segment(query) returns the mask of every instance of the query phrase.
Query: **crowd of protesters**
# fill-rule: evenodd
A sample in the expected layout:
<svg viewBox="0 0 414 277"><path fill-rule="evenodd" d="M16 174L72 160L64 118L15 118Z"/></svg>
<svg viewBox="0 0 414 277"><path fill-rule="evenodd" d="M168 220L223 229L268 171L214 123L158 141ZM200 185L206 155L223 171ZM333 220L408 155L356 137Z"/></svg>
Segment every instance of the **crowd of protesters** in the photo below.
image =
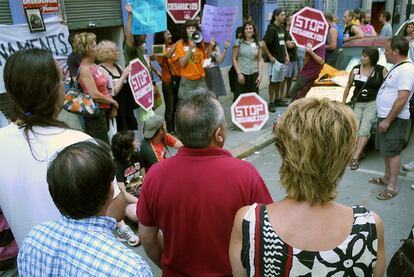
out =
<svg viewBox="0 0 414 277"><path fill-rule="evenodd" d="M330 275L383 276L386 264L383 223L377 214L362 206L346 207L335 202L337 185L347 166L357 170L374 121L378 121L377 145L385 161L384 177L369 180L386 188L376 197L384 201L398 194L397 180L405 131L408 127L409 102L414 90L413 65L408 59L411 45L405 37L392 37L389 12L381 12L379 18L383 26L378 35L388 37L385 53L388 62L393 64L393 79L386 68L378 64L378 49L369 46L361 52L361 63L352 68L342 103L304 97L326 62L333 59L343 43L367 36L378 36L367 13L358 9L344 12L342 31L333 15L325 14L329 28L327 43L313 50L312 44L300 49L289 34L291 16L281 9L275 9L262 40L253 21L248 19L236 30L236 39L232 47L232 70L230 83L235 99L243 93L257 92L263 80L263 63L268 63L268 110L274 113L279 106L290 106L274 130L277 148L281 156L280 181L288 197L274 202L260 174L250 163L235 158L224 148L227 126L223 108L218 99L227 93L220 67L230 47L230 41L223 41L223 50L214 38L207 42L203 40L199 20L186 20L180 40L173 42L169 30L154 34L154 44L164 45L162 53L147 54L145 34L132 35L132 5L127 3L124 51L126 67L119 65L119 49L114 42L104 40L97 43L95 34L84 32L75 35L72 41L74 52L69 59L72 83L78 82L83 92L89 94L98 107L97 112L77 117L84 132L75 130L59 119L64 99L65 79L60 68L49 52L40 49L20 50L6 60L4 75L5 87L11 102L10 124L0 129L0 152L9 159L0 168L0 259L0 271L10 270L9 276L36 276L54 275L61 276L153 276L147 261L120 242L133 246L142 244L149 258L168 276L197 276ZM165 108L165 116L138 108L127 80L130 70L129 62L138 58L148 70L157 93L154 75L160 77ZM357 92L351 99L352 109L345 105L352 84ZM414 24L408 24L404 36L413 36ZM137 236L125 220L139 225ZM402 166L406 171L414 170L413 163ZM174 157L168 148L177 148ZM139 143L139 126L143 139ZM109 123L116 120L116 128ZM154 64L159 63L160 73Z"/></svg>

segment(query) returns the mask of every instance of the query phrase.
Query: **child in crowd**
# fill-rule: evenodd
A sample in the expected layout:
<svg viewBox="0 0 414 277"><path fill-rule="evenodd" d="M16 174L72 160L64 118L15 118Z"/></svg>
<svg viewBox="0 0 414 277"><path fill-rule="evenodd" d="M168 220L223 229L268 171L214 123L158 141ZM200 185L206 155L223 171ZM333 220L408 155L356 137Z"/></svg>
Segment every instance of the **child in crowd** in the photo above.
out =
<svg viewBox="0 0 414 277"><path fill-rule="evenodd" d="M127 218L136 223L138 222L136 214L136 207L143 178L145 175L145 169L140 154L137 152L138 148L138 142L135 137L134 132L129 130L119 132L113 136L111 146L112 153L114 157L114 161L116 166L116 177L120 190L124 193L127 202L126 213ZM126 242L132 246L139 244L139 239L125 222L123 221L118 222L118 227L116 233L119 241Z"/></svg>

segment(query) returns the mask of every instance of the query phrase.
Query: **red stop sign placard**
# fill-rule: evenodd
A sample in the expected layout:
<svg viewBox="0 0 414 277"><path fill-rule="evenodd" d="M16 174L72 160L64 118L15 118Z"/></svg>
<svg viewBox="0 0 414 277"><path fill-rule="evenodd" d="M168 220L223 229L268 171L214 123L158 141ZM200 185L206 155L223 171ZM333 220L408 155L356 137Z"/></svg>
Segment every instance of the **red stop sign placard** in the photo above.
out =
<svg viewBox="0 0 414 277"><path fill-rule="evenodd" d="M130 62L131 70L129 77L129 84L131 88L132 93L137 104L141 106L145 111L149 111L153 107L154 103L153 85L152 82L151 77L148 70L142 62L138 59L135 59Z"/></svg>
<svg viewBox="0 0 414 277"><path fill-rule="evenodd" d="M183 23L187 20L190 19L194 19L196 15L200 12L201 8L201 0L166 0L166 5L167 11L171 18L173 19L174 23Z"/></svg>
<svg viewBox="0 0 414 277"><path fill-rule="evenodd" d="M322 12L322 11L317 10L309 7L305 7L295 14L292 17L291 25L290 30L290 34L297 45L305 47L309 47L313 50L325 44L329 26Z"/></svg>
<svg viewBox="0 0 414 277"><path fill-rule="evenodd" d="M232 103L231 110L232 122L240 128L245 132L253 131L257 131L261 129L269 118L269 114L267 108L267 103L260 96L255 93L247 93L245 94L241 94L233 104Z"/></svg>

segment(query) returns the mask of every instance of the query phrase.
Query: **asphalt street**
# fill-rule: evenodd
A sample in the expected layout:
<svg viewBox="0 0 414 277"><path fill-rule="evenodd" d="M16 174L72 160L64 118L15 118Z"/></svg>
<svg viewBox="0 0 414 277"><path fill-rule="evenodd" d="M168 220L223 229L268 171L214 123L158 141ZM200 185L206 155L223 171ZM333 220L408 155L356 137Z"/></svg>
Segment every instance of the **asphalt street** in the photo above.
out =
<svg viewBox="0 0 414 277"><path fill-rule="evenodd" d="M398 180L399 194L391 200L383 201L377 199L376 195L385 188L368 182L371 177L381 177L383 170L383 160L371 144L367 146L366 156L360 163L359 169L355 171L346 170L344 175L338 185L338 194L337 201L343 205L352 206L357 204L365 206L369 209L375 211L382 219L384 223L385 240L387 257L387 262L401 245L400 240L407 237L410 228L414 223L414 191L410 188L414 181L414 173L401 172ZM271 113L268 121L260 131L247 133L231 128L230 107L232 103L232 94L219 98L225 111L228 129L225 148L229 150L236 156L240 153L249 153L245 160L250 162L257 168L264 180L272 196L273 200L277 201L285 197L285 192L279 181L279 170L281 159L273 143L263 148L258 147L252 148L253 142L259 138L259 145L266 145L271 142L267 138L270 134L275 113ZM410 142L401 155L402 163L406 163L414 159L414 135L413 133ZM148 259L142 246L131 248L146 259L150 265L155 276L161 276L161 270ZM267 100L267 81L265 77L260 88L260 96ZM163 114L165 108L161 106L155 113ZM225 82L229 82L226 77L227 69L222 69ZM287 108L277 108L283 113ZM267 67L263 75L267 76ZM136 231L136 226L130 226ZM264 144L260 142L268 141Z"/></svg>

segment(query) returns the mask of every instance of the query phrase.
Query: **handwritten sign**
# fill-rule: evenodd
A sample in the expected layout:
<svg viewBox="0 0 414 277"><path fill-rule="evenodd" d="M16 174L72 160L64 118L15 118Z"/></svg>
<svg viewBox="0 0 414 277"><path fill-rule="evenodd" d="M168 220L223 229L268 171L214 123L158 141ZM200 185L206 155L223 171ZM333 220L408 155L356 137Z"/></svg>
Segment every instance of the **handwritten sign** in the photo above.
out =
<svg viewBox="0 0 414 277"><path fill-rule="evenodd" d="M165 0L129 0L133 8L132 33L133 35L147 34L154 33L167 30L167 20L166 11Z"/></svg>
<svg viewBox="0 0 414 277"><path fill-rule="evenodd" d="M234 26L237 13L238 7L217 7L209 5L204 5L203 15L202 20L201 26L203 35L205 41L210 41L214 37L218 41L224 41L230 38Z"/></svg>

